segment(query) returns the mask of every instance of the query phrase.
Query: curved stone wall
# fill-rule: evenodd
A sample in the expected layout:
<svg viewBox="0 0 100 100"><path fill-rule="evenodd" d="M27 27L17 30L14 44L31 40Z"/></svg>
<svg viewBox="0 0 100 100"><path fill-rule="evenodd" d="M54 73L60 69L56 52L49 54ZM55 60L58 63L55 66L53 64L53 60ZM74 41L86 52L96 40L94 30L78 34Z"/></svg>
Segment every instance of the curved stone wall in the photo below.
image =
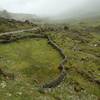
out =
<svg viewBox="0 0 100 100"><path fill-rule="evenodd" d="M45 83L45 84L40 87L42 88L54 88L58 86L64 79L66 75L66 71L65 68L64 63L67 62L67 57L65 55L63 50L61 50L63 49L59 47L50 37L51 36L40 34L33 34L29 35L19 36L18 37L14 35L13 36L13 31L11 36L11 33L8 33L8 35L6 31L6 33L7 34L3 34L8 36L7 40L6 38L1 40L0 39L0 43L8 43L16 41L20 39L33 38L43 38L48 40L48 44L52 46L54 49L58 51L62 58L62 61L61 61L59 66L61 70L60 69L60 73L58 77L48 83ZM17 32L20 33L20 31Z"/></svg>

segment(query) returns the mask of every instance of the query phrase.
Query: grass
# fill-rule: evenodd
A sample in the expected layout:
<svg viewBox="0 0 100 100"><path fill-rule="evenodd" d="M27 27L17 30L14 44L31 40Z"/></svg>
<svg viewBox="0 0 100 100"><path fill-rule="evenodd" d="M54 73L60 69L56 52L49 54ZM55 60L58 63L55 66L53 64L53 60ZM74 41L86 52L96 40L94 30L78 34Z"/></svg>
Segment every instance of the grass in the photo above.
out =
<svg viewBox="0 0 100 100"><path fill-rule="evenodd" d="M80 86L86 90L89 95L90 92L91 96L93 94L97 96L99 99L100 90L100 86L95 83L89 81L89 79L85 78L88 76L84 76L84 77L78 73L78 70L80 70L80 72L84 71L90 75L92 76L92 78L100 80L100 69L99 71L100 65L100 57L99 59L100 51L100 47L98 45L100 42L100 35L96 35L96 33L92 34L92 33L84 35L82 35L83 34L81 30L81 37L82 38L77 39L79 38L75 38L78 34L78 37L80 36L78 33L76 33L77 35L74 36L74 34L72 31L71 34L68 32L64 32L60 33L62 32L55 34L56 33L51 33L51 36L56 42L60 47L64 49L66 56L68 56L69 60L68 59L68 63L66 63L66 67L67 67L71 70L68 72L69 78L69 79L65 79L69 81L70 80L76 82L73 84L75 85L75 83L78 83L78 86L74 86L76 87L75 88L79 86ZM87 42L85 42L81 43L81 39L84 38L89 41ZM88 96L85 99L89 100L96 100L92 98L90 99L88 97ZM63 87L63 91L64 89L66 87ZM92 38L90 36L91 34ZM97 46L94 45L97 44ZM64 83L67 84L67 83L68 82ZM82 99L83 100L81 97L80 100ZM65 100L67 99L62 99ZM48 34L50 34L49 32ZM68 100L70 100L69 98ZM72 85L72 82L71 83Z"/></svg>
<svg viewBox="0 0 100 100"><path fill-rule="evenodd" d="M52 48L52 47L48 45L47 40L35 39L30 39L28 40L21 40L14 43L6 44L5 45L1 44L0 45L0 56L2 56L2 59L0 59L0 67L1 67L9 72L11 72L15 73L16 81L7 81L7 87L5 89L0 87L0 91L5 94L1 94L0 98L2 98L1 100L5 100L4 98L7 98L4 96L9 90L10 87L11 91L11 92L14 97L15 94L18 95L14 92L17 92L21 86L25 88L27 84L29 87L27 86L27 89L25 89L24 93L28 93L29 92L28 89L30 88L34 88L34 85L38 85L39 86L41 84L45 84L43 83L51 80L56 77L59 72L58 68L60 60L61 60L59 53L53 49ZM22 95L22 97L17 97L20 99L15 99L16 97L14 99L15 100L21 100L26 98L27 97ZM13 100L13 96L12 98L11 96L10 100Z"/></svg>
<svg viewBox="0 0 100 100"><path fill-rule="evenodd" d="M24 22L13 20L11 20L3 18L0 17L0 33L11 31L21 30L22 29L27 29L35 27L37 25L30 23Z"/></svg>
<svg viewBox="0 0 100 100"><path fill-rule="evenodd" d="M59 86L54 89L46 90L43 94L38 91L39 86L44 83L49 81L55 78L59 73L58 67L61 60L62 59L57 51L52 48L45 39L32 39L20 40L16 42L7 44L0 44L0 67L6 71L8 72L15 73L15 79L17 80L5 80L4 78L0 77L0 100L52 100L99 100L100 96L99 97L100 91L100 86L96 82L90 81L91 78L96 80L100 80L100 35L96 32L90 29L89 29L88 25L84 23L84 25L78 25L72 26L70 30L64 31L52 31L44 32L44 34L46 34L50 35L53 40L63 49L65 54L68 58L68 62L64 65L70 70L67 70L67 75L64 81ZM21 33L22 35L29 34L34 34L32 33ZM87 32L84 28L87 28L91 31ZM4 84L4 87L1 85Z"/></svg>

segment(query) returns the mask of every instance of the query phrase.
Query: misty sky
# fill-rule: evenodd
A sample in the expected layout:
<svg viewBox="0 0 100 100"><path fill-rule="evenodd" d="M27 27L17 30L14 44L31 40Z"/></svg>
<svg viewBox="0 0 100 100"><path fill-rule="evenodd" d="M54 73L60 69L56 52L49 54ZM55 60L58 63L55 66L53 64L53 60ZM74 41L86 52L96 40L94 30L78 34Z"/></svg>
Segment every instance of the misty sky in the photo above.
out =
<svg viewBox="0 0 100 100"><path fill-rule="evenodd" d="M100 0L1 0L0 3L0 9L6 9L11 12L24 13L28 13L35 14L41 16L54 16L59 15L63 13L64 13L68 14L66 13L73 12L74 14L74 10L80 10L82 12L97 11L97 10L100 11Z"/></svg>

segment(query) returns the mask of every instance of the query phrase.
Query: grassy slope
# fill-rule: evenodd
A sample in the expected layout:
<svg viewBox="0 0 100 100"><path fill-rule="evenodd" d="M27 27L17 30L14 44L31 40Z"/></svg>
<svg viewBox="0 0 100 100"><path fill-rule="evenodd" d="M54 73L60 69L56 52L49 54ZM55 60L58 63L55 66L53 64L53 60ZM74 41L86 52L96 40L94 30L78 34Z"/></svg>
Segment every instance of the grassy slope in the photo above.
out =
<svg viewBox="0 0 100 100"><path fill-rule="evenodd" d="M0 17L0 33L8 31L12 31L20 29L18 30L22 29L25 29L34 27L35 25L30 23L24 22L13 20L5 19Z"/></svg>
<svg viewBox="0 0 100 100"><path fill-rule="evenodd" d="M6 80L1 77L0 82L0 99L3 100L28 100L26 99L33 100L84 100L97 100L99 99L100 87L97 83L90 81L91 77L94 79L100 80L100 37L99 32L95 30L91 30L90 26L86 24L79 24L71 26L69 27L73 28L67 31L51 32L46 32L46 34L50 35L57 44L62 48L63 48L65 53L68 57L69 58L68 63L65 64L67 69L69 69L67 72L67 76L64 82L58 87L50 91L48 91L44 94L42 94L37 91L38 85L40 85L40 83L43 83L48 81L55 77L59 73L57 68L61 59L58 52L56 50L52 49L52 47L47 44L47 40L40 39L22 40L18 41L14 43L8 44L2 45L4 44L0 44L0 67L4 69L4 70L8 72L12 72L16 73L16 80ZM89 32L85 30L88 26ZM5 84L4 89L2 85L2 84Z"/></svg>

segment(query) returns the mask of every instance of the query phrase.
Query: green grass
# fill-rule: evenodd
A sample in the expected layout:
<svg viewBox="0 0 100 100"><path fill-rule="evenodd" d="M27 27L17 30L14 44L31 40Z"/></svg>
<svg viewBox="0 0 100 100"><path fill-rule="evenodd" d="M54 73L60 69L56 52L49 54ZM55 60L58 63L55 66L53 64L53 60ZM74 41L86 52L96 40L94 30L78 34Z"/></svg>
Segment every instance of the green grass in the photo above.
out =
<svg viewBox="0 0 100 100"><path fill-rule="evenodd" d="M100 42L100 35L95 33L94 34L92 33L86 34L88 33L83 33L83 31L79 31L82 33L78 34L79 33L74 34L74 32L69 31L67 32L58 32L57 34L52 32L48 32L47 34L51 35L51 36L54 40L64 51L66 55L69 59L68 58L68 63L66 63L66 67L69 68L68 74L69 78L66 78L66 82L63 84L67 84L71 79L70 85L73 81L74 82L73 85L71 85L71 87L80 88L78 87L82 88L87 91L86 93L87 95L85 99L88 100L96 100L96 98L92 98L92 95L94 95L98 97L99 99L100 90L100 86L93 82L89 81L90 80L86 77L88 76L83 76L77 71L83 72L83 71L95 79L100 80L100 69L99 71L100 65L100 46L99 48ZM85 100L82 98L86 95L83 93L83 95L82 94L80 90L79 92L81 93L76 93L76 95L80 96L84 96L79 99L80 100ZM68 96L66 96L65 95L67 95L68 90L67 90L66 94L64 95L63 93L63 100L67 100L65 99L66 98L69 100L67 97L69 97L70 94L68 94ZM82 38L83 39L87 41L88 39L88 42L85 42L81 43ZM64 93L65 87L65 86L62 86L62 90ZM72 93L72 98L74 98L74 93ZM76 36L80 37L80 36L82 37L78 39ZM78 86L75 85L75 83L78 83ZM69 87L68 84L67 87ZM97 46L94 45L96 44ZM72 89L71 91L73 91ZM64 96L66 97L64 98ZM77 100L76 98L75 100Z"/></svg>
<svg viewBox="0 0 100 100"><path fill-rule="evenodd" d="M65 67L69 69L68 71L67 69L67 75L64 81L57 87L55 89L47 90L43 94L38 91L39 85L49 81L55 78L59 73L58 67L62 59L57 51L52 48L48 43L49 42L45 39L32 39L20 40L16 42L7 44L0 44L0 67L5 71L10 72L15 74L15 80L5 80L4 78L0 77L0 100L52 100L97 100L100 98L99 93L100 95L100 87L97 83L90 81L90 77L89 79L87 75L92 76L93 80L94 79L100 80L100 36L97 32L91 31L87 32L84 28L89 28L87 24L82 25L78 25L72 26L70 30L64 31L47 32L43 33L46 34L50 35L53 40L63 49L65 54L68 58L68 62L66 64L65 62ZM29 34L34 34L32 33L21 33L22 35ZM2 89L2 84L6 84L7 85L3 88ZM83 75L78 72L83 72L84 75ZM95 26L97 25L93 25L91 26Z"/></svg>
<svg viewBox="0 0 100 100"><path fill-rule="evenodd" d="M4 32L13 31L24 29L27 29L32 28L36 26L35 24L31 24L31 23L24 22L13 20L11 20L3 18L0 17L0 33Z"/></svg>
<svg viewBox="0 0 100 100"><path fill-rule="evenodd" d="M40 86L40 85L45 83L43 82L47 82L51 80L57 76L59 72L58 67L61 59L59 53L50 46L48 44L47 40L39 39L29 39L25 40L21 40L14 43L6 44L5 45L1 44L0 45L0 56L2 57L0 60L0 67L9 72L11 72L15 74L16 80L12 81L7 81L7 87L3 88L3 90L0 86L0 98L3 98L0 100L4 100L7 98L10 100L25 100L29 99L32 100L32 98L30 98L31 95L32 97L32 94L29 94L29 90L33 92L31 88L34 88L34 85ZM26 90L21 92L23 92L23 94L20 98L20 96L14 96L18 94L15 93L18 92L21 87L24 87L25 89ZM10 90L12 94L12 95L10 99L6 95ZM26 93L30 96L26 98ZM2 91L2 95L1 93Z"/></svg>

